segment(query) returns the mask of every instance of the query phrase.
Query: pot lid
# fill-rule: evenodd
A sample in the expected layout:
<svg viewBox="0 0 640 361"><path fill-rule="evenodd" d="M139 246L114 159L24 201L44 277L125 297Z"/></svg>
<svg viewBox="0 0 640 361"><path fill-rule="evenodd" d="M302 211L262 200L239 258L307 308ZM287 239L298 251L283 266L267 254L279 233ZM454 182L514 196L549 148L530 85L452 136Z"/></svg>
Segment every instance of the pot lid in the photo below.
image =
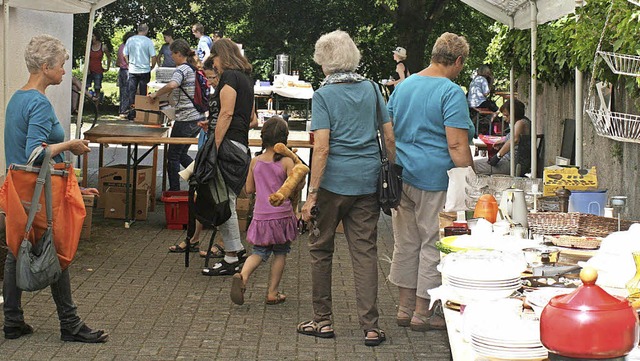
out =
<svg viewBox="0 0 640 361"><path fill-rule="evenodd" d="M584 268L580 273L580 277L583 283L577 290L567 295L556 296L549 301L549 305L562 309L584 311L607 311L624 309L631 307L627 300L615 297L611 295L595 284L598 276L596 270L592 268Z"/></svg>

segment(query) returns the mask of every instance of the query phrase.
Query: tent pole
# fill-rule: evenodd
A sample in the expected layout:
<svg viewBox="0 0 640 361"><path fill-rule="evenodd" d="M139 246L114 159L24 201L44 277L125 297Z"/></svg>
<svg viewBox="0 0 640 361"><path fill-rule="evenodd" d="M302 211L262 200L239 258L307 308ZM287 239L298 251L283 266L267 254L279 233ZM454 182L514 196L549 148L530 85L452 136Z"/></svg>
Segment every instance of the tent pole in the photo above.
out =
<svg viewBox="0 0 640 361"><path fill-rule="evenodd" d="M89 61L91 46L92 35L94 26L95 13L96 9L94 4L91 8L89 15L89 22L87 36L82 76L82 86L80 91L78 112L77 116L76 125L76 139L80 139L82 134L82 118L87 81L88 70L89 66Z"/></svg>
<svg viewBox="0 0 640 361"><path fill-rule="evenodd" d="M515 77L513 64L510 70L510 93L509 95L510 105L509 109L510 119L509 127L510 125L510 155L511 153L510 162L510 173L511 177L516 176L515 171L515 142L513 136L515 132L514 128L515 126L515 120L514 113L515 115L514 89Z"/></svg>
<svg viewBox="0 0 640 361"><path fill-rule="evenodd" d="M531 139L531 178L537 178L537 65L536 61L537 43L537 8L535 0L530 0L531 18L531 90L530 92L531 102L530 106L531 110L531 127L530 131Z"/></svg>
<svg viewBox="0 0 640 361"><path fill-rule="evenodd" d="M9 43L9 30L10 6L5 2L3 5L3 59L2 70L3 90L2 109L6 110L9 98L9 88L7 79L8 67L9 51L7 51L7 46ZM0 152L0 176L5 175L5 168L6 170L4 147L1 147ZM5 130L6 118L4 114L0 118L0 129ZM4 131L0 135L0 139L2 139L2 144L4 144Z"/></svg>
<svg viewBox="0 0 640 361"><path fill-rule="evenodd" d="M583 167L583 116L584 112L583 107L583 73L576 66L575 71L575 165L579 167ZM583 0L576 0L576 8L583 6ZM579 22L579 14L576 17L576 22Z"/></svg>

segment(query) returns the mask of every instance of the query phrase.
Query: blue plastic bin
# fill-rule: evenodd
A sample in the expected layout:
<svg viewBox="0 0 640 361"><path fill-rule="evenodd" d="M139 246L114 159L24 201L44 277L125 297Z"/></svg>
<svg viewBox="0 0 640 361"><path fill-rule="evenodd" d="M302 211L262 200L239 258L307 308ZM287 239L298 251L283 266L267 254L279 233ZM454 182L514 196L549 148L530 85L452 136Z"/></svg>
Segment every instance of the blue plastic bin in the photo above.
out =
<svg viewBox="0 0 640 361"><path fill-rule="evenodd" d="M585 191L572 190L570 194L568 212L576 212L592 214L600 216L604 216L604 209L607 203L607 189L597 189L599 190Z"/></svg>

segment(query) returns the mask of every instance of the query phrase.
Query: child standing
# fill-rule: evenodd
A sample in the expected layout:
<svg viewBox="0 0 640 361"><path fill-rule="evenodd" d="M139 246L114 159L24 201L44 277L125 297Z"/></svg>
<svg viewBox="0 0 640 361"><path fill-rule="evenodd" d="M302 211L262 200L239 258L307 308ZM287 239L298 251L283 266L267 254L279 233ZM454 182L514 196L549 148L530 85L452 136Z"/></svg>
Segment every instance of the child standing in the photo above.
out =
<svg viewBox="0 0 640 361"><path fill-rule="evenodd" d="M252 222L249 227L246 238L248 242L254 245L252 255L248 257L240 273L236 273L233 277L230 295L233 302L239 305L243 304L246 285L251 274L257 269L261 262L266 262L273 253L273 258L269 285L265 303L270 305L282 303L286 300L286 295L279 293L278 288L284 270L286 256L290 251L290 245L297 235L297 221L290 200L286 199L279 207L273 207L269 202L269 195L277 191L282 185L294 166L294 161L275 152L273 147L278 143L287 143L288 131L287 123L281 117L275 116L270 118L264 123L261 133L263 152L253 159L250 166L245 188L247 193L256 193L256 198ZM304 182L298 185L298 190L304 186Z"/></svg>

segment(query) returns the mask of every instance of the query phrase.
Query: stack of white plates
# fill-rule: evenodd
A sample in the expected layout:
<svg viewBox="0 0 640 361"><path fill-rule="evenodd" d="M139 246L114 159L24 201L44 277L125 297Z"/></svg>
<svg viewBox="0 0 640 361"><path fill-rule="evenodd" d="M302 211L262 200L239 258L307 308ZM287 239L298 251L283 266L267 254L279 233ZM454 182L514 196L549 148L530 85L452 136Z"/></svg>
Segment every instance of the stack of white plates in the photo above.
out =
<svg viewBox="0 0 640 361"><path fill-rule="evenodd" d="M466 304L470 301L477 300L495 300L507 297L521 287L521 273L527 267L521 252L517 254L498 251L468 251L447 255L439 267L443 275L443 283L448 284L454 293L459 296L459 300Z"/></svg>
<svg viewBox="0 0 640 361"><path fill-rule="evenodd" d="M472 280L450 276L446 279L449 285L463 300L494 300L504 298L509 296L521 287L521 280L519 277L506 279L494 280Z"/></svg>
<svg viewBox="0 0 640 361"><path fill-rule="evenodd" d="M548 350L540 343L539 325L539 321L528 320L524 319L512 319L505 322L488 322L474 325L471 331L471 343L472 347L477 354L485 357L509 360L540 360L548 358Z"/></svg>

